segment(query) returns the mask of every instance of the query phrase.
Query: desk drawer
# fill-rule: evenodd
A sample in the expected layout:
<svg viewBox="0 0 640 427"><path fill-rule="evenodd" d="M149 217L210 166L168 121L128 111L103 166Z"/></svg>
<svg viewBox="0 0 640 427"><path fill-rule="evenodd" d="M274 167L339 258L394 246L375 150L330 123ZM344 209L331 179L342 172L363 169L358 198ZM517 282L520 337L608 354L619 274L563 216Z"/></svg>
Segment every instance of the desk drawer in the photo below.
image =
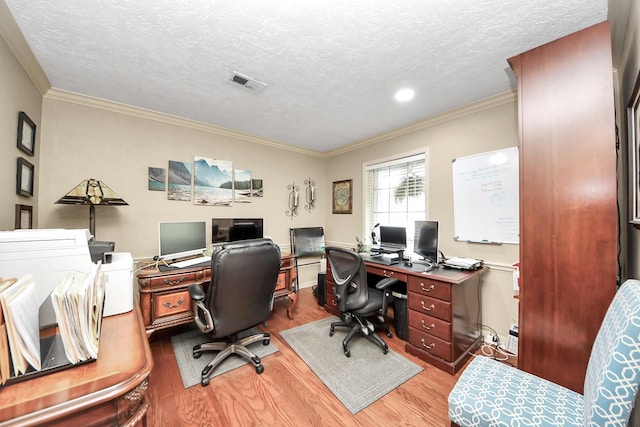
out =
<svg viewBox="0 0 640 427"><path fill-rule="evenodd" d="M188 290L184 290L176 292L159 293L154 296L154 320L183 313L191 313L191 299Z"/></svg>
<svg viewBox="0 0 640 427"><path fill-rule="evenodd" d="M452 341L452 327L451 323L442 320L431 316L420 313L414 310L408 310L408 322L409 326L413 327L420 331L424 332L442 339L449 342Z"/></svg>
<svg viewBox="0 0 640 427"><path fill-rule="evenodd" d="M366 267L367 272L379 276L396 278L400 281L406 283L408 275L405 273L391 270L382 266L373 266L370 262Z"/></svg>
<svg viewBox="0 0 640 427"><path fill-rule="evenodd" d="M337 302L335 298L334 293L335 286L334 282L330 280L326 280L326 289L325 293L326 299L326 305L335 309L337 309Z"/></svg>
<svg viewBox="0 0 640 427"><path fill-rule="evenodd" d="M422 277L410 276L408 282L408 290L420 294L450 302L451 300L451 286L450 284Z"/></svg>
<svg viewBox="0 0 640 427"><path fill-rule="evenodd" d="M287 284L286 281L288 274L285 272L281 272L278 276L276 285L275 290L276 292L287 288Z"/></svg>
<svg viewBox="0 0 640 427"><path fill-rule="evenodd" d="M409 327L409 342L415 347L431 354L447 361L452 361L452 343L443 340L427 333L422 332L412 327Z"/></svg>
<svg viewBox="0 0 640 427"><path fill-rule="evenodd" d="M201 283L210 280L211 275L210 273L211 269L201 270L197 271L186 271L167 274L163 274L147 277L139 277L138 281L141 287L143 288L147 287L151 289L160 289L175 286L186 286L192 283Z"/></svg>
<svg viewBox="0 0 640 427"><path fill-rule="evenodd" d="M421 295L413 292L410 292L408 296L408 303L409 309L415 310L420 313L429 315L447 321L451 322L451 303Z"/></svg>
<svg viewBox="0 0 640 427"><path fill-rule="evenodd" d="M281 270L289 268L292 268L294 265L294 257L290 255L282 255L281 260Z"/></svg>

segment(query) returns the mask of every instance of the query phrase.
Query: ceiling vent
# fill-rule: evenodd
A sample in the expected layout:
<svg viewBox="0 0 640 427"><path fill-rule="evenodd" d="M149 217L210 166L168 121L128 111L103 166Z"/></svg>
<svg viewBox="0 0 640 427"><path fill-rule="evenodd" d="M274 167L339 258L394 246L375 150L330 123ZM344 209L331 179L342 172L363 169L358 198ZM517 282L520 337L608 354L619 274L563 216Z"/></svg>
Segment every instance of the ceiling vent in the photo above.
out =
<svg viewBox="0 0 640 427"><path fill-rule="evenodd" d="M257 94L263 91L267 86L267 84L242 74L234 71L231 77L228 81L229 84L245 89L247 91Z"/></svg>

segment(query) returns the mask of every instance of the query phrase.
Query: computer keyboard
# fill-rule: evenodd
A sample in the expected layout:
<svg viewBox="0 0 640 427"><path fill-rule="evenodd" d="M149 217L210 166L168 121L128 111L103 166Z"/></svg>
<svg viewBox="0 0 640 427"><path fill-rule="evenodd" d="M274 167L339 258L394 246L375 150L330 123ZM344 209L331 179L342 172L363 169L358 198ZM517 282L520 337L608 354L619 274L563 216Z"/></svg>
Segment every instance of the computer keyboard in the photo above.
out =
<svg viewBox="0 0 640 427"><path fill-rule="evenodd" d="M176 262L175 262L169 265L172 267L179 268L183 268L200 264L203 264L211 261L211 257L209 256L201 256L203 257L199 257L182 261Z"/></svg>

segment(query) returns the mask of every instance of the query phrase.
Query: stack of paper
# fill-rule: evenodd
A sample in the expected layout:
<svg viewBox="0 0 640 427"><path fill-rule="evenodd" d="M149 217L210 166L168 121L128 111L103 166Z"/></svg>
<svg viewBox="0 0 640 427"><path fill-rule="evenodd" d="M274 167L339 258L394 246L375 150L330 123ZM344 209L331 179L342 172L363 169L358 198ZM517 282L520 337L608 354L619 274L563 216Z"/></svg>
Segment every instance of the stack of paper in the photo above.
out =
<svg viewBox="0 0 640 427"><path fill-rule="evenodd" d="M105 288L105 277L100 271L101 264L97 263L90 273L74 272L69 272L59 283L51 294L51 298L66 356L71 363L76 363L87 360L97 358L104 302Z"/></svg>
<svg viewBox="0 0 640 427"><path fill-rule="evenodd" d="M482 267L483 261L479 259L468 258L462 257L455 257L449 258L443 261L443 265L450 267L462 269L476 269Z"/></svg>
<svg viewBox="0 0 640 427"><path fill-rule="evenodd" d="M0 383L4 384L10 377L26 373L30 366L37 370L41 370L39 326L38 316L39 310L37 292L32 276L27 275L19 279L0 280Z"/></svg>

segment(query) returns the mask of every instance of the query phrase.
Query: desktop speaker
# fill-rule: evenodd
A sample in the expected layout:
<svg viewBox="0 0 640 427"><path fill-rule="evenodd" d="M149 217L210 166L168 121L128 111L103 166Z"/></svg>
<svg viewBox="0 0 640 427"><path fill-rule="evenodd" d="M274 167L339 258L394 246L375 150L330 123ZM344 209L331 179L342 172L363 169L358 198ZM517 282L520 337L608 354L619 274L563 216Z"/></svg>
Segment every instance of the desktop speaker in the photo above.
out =
<svg viewBox="0 0 640 427"><path fill-rule="evenodd" d="M324 306L326 303L326 273L318 273L317 286L315 290L315 297L316 295L318 305Z"/></svg>

